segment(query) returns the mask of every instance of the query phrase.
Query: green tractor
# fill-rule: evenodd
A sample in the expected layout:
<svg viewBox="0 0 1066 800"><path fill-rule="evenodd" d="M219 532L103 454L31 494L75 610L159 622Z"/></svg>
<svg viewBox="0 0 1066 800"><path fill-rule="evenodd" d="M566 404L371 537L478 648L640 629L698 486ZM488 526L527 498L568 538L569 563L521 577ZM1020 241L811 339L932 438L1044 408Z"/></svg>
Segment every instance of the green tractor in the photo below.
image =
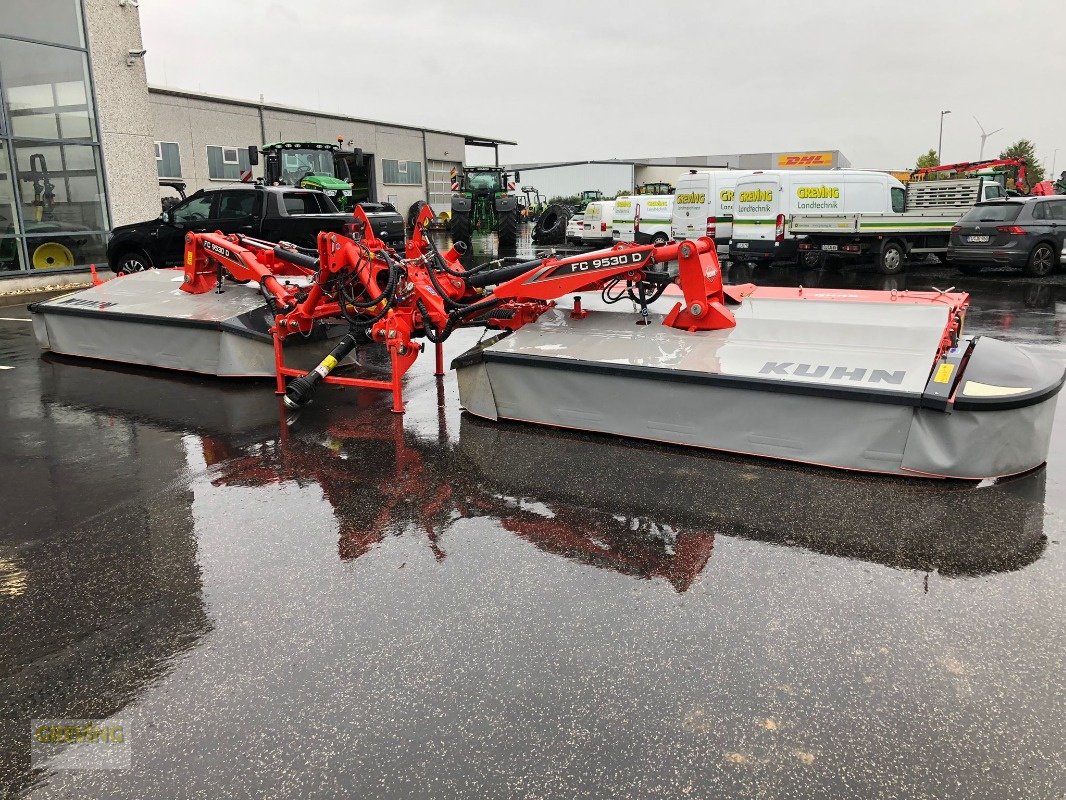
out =
<svg viewBox="0 0 1066 800"><path fill-rule="evenodd" d="M451 236L454 242L462 241L469 246L472 233L487 234L495 231L498 235L500 248L512 248L516 245L519 227L519 206L518 197L509 195L508 191L514 188L510 175L498 167L464 167L461 174L453 170L453 191L457 192L451 198ZM514 180L519 181L519 173L514 173Z"/></svg>
<svg viewBox="0 0 1066 800"><path fill-rule="evenodd" d="M289 185L324 191L342 211L346 211L353 206L353 188L347 162L339 153L340 148L337 144L314 142L281 142L264 145L261 149L265 156L264 182L268 185Z"/></svg>
<svg viewBox="0 0 1066 800"><path fill-rule="evenodd" d="M575 213L583 213L590 202L596 202L606 199L602 191L598 190L583 190L576 198L574 205L574 209Z"/></svg>

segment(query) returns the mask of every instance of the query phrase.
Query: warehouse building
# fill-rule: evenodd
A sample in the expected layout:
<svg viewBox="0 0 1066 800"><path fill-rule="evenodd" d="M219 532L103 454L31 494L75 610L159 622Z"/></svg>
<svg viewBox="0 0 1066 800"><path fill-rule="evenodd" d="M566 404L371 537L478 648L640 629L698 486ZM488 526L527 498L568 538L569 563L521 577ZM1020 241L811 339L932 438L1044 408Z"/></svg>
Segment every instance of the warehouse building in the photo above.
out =
<svg viewBox="0 0 1066 800"><path fill-rule="evenodd" d="M550 163L511 164L507 169L519 172L522 185L536 188L546 198L574 196L585 190L598 189L608 196L631 191L639 185L664 182L674 184L680 174L690 169L822 169L851 167L851 162L838 150L682 156L634 159L619 159Z"/></svg>
<svg viewBox="0 0 1066 800"><path fill-rule="evenodd" d="M280 141L337 143L343 153L351 153L348 162L355 187L363 187L366 199L391 202L403 214L417 201L427 201L439 211L450 208L450 173L464 164L466 146L493 147L514 142L307 110L156 87L147 88L154 136L155 158L159 179L182 179L191 190L262 177L263 164L249 165L248 146Z"/></svg>
<svg viewBox="0 0 1066 800"><path fill-rule="evenodd" d="M90 263L104 263L107 234L114 226L149 219L160 214L160 178L180 178L190 191L261 176L261 166L248 169L248 146L281 140L338 142L357 159L368 197L393 201L402 212L419 199L445 209L449 204L450 169L464 163L466 146L497 147L510 141L371 120L344 113L326 114L271 104L147 86L138 5L132 0L2 0L0 10L0 293L44 283L58 284L84 280L83 272Z"/></svg>

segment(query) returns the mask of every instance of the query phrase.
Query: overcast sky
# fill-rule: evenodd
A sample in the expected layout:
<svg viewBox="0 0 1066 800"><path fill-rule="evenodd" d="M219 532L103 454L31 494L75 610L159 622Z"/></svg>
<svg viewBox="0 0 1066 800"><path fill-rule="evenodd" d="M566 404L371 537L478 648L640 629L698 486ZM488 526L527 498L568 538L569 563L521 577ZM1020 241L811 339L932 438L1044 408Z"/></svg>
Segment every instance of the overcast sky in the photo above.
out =
<svg viewBox="0 0 1066 800"><path fill-rule="evenodd" d="M1032 138L1046 167L1059 147L1056 172L1066 169L1066 0L776 0L645 2L582 0L401 2L316 0L140 0L148 79L152 84L278 103L518 141L500 152L503 162L526 162L839 148L857 167L907 169L920 153L936 146L940 110L950 109L944 125L943 162L977 159L979 148L978 118L987 130L1005 128L987 140L986 158L1020 137ZM485 161L486 151L468 149L468 162Z"/></svg>

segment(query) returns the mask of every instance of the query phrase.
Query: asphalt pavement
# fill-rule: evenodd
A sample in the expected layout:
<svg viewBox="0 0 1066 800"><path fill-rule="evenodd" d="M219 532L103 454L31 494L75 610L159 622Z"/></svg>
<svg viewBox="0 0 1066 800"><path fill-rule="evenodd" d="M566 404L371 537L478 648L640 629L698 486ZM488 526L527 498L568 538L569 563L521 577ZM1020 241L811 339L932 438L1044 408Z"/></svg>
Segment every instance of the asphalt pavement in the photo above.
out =
<svg viewBox="0 0 1066 800"><path fill-rule="evenodd" d="M453 373L436 380L427 354L406 379L407 414L392 415L385 394L327 387L296 417L287 419L268 383L199 379L40 355L24 307L8 307L0 320L0 644L0 797L213 797L579 798L583 797L1058 798L1064 797L1064 514L1066 510L1066 403L1060 406L1047 468L993 485L864 476L519 425L494 425L462 415ZM954 286L974 294L967 330L1024 343L1066 363L1066 277L1033 282L1005 272L970 279L931 263L894 279L872 273L736 267L727 275L735 282L911 289ZM121 721L132 762L123 770L71 770L62 757L33 759L32 721L57 718ZM445 345L449 360L479 337L461 330ZM367 370L382 368L374 352L366 352Z"/></svg>

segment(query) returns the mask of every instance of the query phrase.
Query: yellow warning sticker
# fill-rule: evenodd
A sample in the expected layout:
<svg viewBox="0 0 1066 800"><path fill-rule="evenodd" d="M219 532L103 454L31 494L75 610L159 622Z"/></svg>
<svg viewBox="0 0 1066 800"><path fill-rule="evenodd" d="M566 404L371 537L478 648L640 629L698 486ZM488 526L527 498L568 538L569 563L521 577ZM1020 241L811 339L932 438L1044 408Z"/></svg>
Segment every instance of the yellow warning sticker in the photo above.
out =
<svg viewBox="0 0 1066 800"><path fill-rule="evenodd" d="M950 380L954 369L954 365L949 363L944 363L939 366L933 379L934 382L939 383L948 383Z"/></svg>
<svg viewBox="0 0 1066 800"><path fill-rule="evenodd" d="M186 265L192 266L194 262L194 254L190 251L186 253Z"/></svg>

